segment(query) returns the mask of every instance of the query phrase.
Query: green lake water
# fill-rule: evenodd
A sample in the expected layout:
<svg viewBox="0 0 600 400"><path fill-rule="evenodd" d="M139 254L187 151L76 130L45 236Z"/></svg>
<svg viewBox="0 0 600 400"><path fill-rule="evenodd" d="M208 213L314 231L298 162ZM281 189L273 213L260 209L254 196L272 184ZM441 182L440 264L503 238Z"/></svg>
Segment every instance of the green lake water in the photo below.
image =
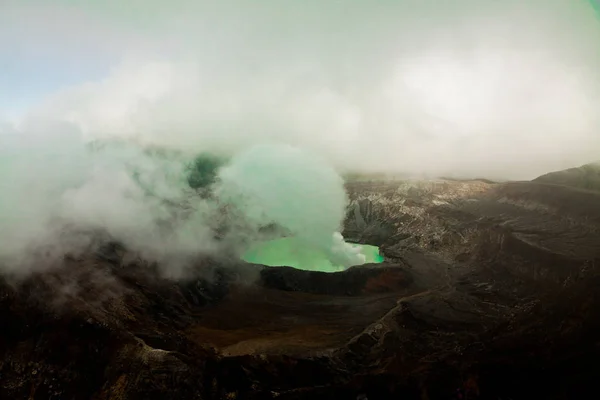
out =
<svg viewBox="0 0 600 400"><path fill-rule="evenodd" d="M268 241L258 244L251 248L243 255L242 259L247 262L272 266L290 266L298 269L329 272L337 272L345 269L343 266L335 265L326 257L325 253L315 249L306 248L303 244L298 242L295 238L288 237ZM366 263L381 263L385 259L380 255L378 247L369 245L352 245L355 247L360 247L362 253L366 258Z"/></svg>

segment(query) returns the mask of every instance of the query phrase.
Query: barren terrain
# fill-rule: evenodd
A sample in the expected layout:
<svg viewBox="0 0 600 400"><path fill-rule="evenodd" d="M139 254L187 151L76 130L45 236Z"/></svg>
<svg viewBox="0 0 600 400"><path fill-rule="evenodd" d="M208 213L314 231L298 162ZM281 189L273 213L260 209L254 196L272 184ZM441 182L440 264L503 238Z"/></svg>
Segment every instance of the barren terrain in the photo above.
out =
<svg viewBox="0 0 600 400"><path fill-rule="evenodd" d="M0 398L13 399L324 399L455 399L568 399L587 398L597 392L600 319L600 193L540 182L493 183L486 181L364 181L347 183L351 201L343 235L356 242L380 246L386 262L361 266L333 274L249 265L239 261L199 260L195 277L182 283L160 279L151 267L114 245L83 258L67 260L62 267L31 276L24 281L0 281Z"/></svg>

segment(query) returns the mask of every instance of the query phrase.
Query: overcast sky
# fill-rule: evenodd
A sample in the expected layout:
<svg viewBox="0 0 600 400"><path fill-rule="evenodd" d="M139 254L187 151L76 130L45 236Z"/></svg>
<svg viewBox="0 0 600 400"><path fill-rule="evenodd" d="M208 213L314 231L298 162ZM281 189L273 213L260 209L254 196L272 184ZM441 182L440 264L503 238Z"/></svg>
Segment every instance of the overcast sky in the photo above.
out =
<svg viewBox="0 0 600 400"><path fill-rule="evenodd" d="M133 137L151 143L202 150L231 151L268 140L302 145L326 156L336 167L407 172L413 174L447 174L519 179L600 159L600 22L591 2L586 0L350 0L208 1L166 0L134 1L0 0L0 117L16 123L21 133L50 121L70 121L84 138Z"/></svg>

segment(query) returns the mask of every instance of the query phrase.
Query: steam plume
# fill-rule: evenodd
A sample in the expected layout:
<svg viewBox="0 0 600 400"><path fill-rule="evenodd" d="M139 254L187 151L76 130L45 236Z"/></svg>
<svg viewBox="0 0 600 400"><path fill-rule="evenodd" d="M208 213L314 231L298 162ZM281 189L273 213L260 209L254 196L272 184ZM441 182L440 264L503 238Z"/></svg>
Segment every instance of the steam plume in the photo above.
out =
<svg viewBox="0 0 600 400"><path fill-rule="evenodd" d="M323 243L332 243L344 199L334 172L317 172L314 165L331 165L336 172L385 172L416 176L445 176L528 179L547 172L598 160L600 152L600 23L590 2L573 0L459 0L448 2L433 0L323 2L314 0L273 2L249 5L248 1L148 1L141 10L132 3L110 1L76 6L67 1L7 1L0 6L0 62L6 69L0 76L0 131L0 263L14 270L17 265L39 265L31 259L93 245L97 232L120 239L150 257L184 267L187 257L221 251L222 238L233 238L215 231L222 223L223 202L195 190L215 183L224 194L233 191L231 184L249 173L235 166L259 159L273 167L274 179L285 184L284 172L300 181L313 177L312 186L328 191L305 198L305 205L319 204L322 220L294 203L283 202L299 214L286 216L276 200L290 198L271 185L266 204L273 207L261 211L284 230L309 237L295 219L304 216ZM303 148L310 157L280 148L297 167L251 148L268 142ZM203 171L191 178L195 158L204 152L215 160L196 166ZM257 230L255 213L240 219L248 232ZM253 177L255 185L269 186ZM227 163L220 175L215 171Z"/></svg>

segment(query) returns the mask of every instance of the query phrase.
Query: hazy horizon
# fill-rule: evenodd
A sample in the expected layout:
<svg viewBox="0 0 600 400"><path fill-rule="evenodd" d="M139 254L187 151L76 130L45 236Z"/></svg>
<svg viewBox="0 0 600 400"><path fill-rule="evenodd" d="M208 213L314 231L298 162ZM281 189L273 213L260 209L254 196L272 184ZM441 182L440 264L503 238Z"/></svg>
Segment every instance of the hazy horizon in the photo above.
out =
<svg viewBox="0 0 600 400"><path fill-rule="evenodd" d="M145 259L158 262L168 276L182 277L200 256L241 255L254 243L262 241L261 227L277 225L337 265L350 266L366 258L345 242L340 233L348 202L341 175L350 172L386 172L417 178L443 176L467 178L526 179L600 158L600 34L599 18L591 2L571 0L458 0L440 6L439 0L371 1L181 1L81 1L5 0L0 8L0 115L6 116L0 127L0 270L19 275L60 262L64 254L86 254L102 241L115 240ZM212 182L204 198L188 181L194 165L200 165L199 182ZM200 154L209 155L200 164L193 164Z"/></svg>
<svg viewBox="0 0 600 400"><path fill-rule="evenodd" d="M339 171L392 172L418 176L484 177L494 179L528 179L552 171L600 160L600 23L590 1L568 0L457 1L439 6L440 1L324 2L267 1L259 3L240 1L169 1L127 2L6 1L0 4L0 54L4 78L0 78L0 116L6 116L1 133L52 137L58 129L67 129L84 138L133 138L144 143L202 151L232 153L252 145L272 142L302 146L328 159Z"/></svg>

